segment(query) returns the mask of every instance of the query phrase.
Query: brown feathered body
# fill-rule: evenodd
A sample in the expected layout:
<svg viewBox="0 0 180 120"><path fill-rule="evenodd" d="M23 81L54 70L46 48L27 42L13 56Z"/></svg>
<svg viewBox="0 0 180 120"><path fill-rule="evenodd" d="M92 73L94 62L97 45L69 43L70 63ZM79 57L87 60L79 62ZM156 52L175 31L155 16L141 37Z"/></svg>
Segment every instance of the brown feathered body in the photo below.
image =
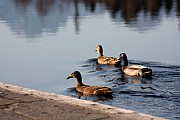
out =
<svg viewBox="0 0 180 120"><path fill-rule="evenodd" d="M85 96L93 95L98 96L102 96L100 95L104 96L102 95L112 94L112 89L111 89L107 87L96 86L82 85L77 83L76 88L77 91L81 93Z"/></svg>
<svg viewBox="0 0 180 120"><path fill-rule="evenodd" d="M76 71L74 72L66 79L75 78L77 79L76 89L78 93L79 91L82 95L83 96L95 95L96 96L104 96L108 98L112 98L112 96L113 90L111 88L99 86L91 86L83 84L81 75L79 71Z"/></svg>
<svg viewBox="0 0 180 120"><path fill-rule="evenodd" d="M104 56L103 53L103 49L101 45L97 45L96 47L96 51L97 51L99 56L98 57L97 61L99 64L103 64L114 65L119 65L120 64L120 60L117 58L109 56Z"/></svg>
<svg viewBox="0 0 180 120"><path fill-rule="evenodd" d="M115 65L118 65L120 62L117 58L113 57L103 56L99 56L98 59L98 63L101 64Z"/></svg>

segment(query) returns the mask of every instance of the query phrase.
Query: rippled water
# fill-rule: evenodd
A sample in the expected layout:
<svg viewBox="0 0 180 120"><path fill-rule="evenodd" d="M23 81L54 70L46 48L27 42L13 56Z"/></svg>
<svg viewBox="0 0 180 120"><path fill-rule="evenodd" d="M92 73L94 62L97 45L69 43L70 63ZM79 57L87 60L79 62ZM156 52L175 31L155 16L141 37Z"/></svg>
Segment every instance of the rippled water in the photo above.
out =
<svg viewBox="0 0 180 120"><path fill-rule="evenodd" d="M0 81L7 83L35 89L67 95L76 96L74 89L76 82L74 79L67 81L66 79L73 71L77 70L81 71L83 78L85 84L111 87L115 91L113 95L115 99L108 101L98 101L101 103L137 111L165 118L176 119L180 118L180 58L180 4L179 0L145 0L99 0L95 1L87 0L25 0L1 0L0 7ZM104 49L104 54L107 55L118 57L121 52L126 52L130 60L130 64L141 64L150 67L153 71L153 75L152 79L139 78L137 77L122 76L119 68L113 66L99 65L96 64L97 53L94 51L97 44L101 44ZM93 100L93 97L89 97L88 100Z"/></svg>
<svg viewBox="0 0 180 120"><path fill-rule="evenodd" d="M174 119L179 119L180 117L180 86L179 88L180 82L180 66L169 65L156 62L150 62L138 61L130 60L130 64L138 64L145 65L152 68L153 70L153 77L149 79L145 78L137 77L123 76L121 75L121 71L120 69L113 66L109 66L101 65L96 64L97 59L91 59L85 62L85 64L81 66L83 71L86 71L87 75L86 76L90 77L93 84L96 81L101 82L103 81L102 85L105 85L110 87L114 90L114 94L113 95L114 99L112 100L104 101L100 101L100 103L106 104L114 106L128 109L157 116L165 118ZM72 96L77 97L74 87L67 89L66 94L68 94ZM92 101L98 99L91 96L87 99Z"/></svg>

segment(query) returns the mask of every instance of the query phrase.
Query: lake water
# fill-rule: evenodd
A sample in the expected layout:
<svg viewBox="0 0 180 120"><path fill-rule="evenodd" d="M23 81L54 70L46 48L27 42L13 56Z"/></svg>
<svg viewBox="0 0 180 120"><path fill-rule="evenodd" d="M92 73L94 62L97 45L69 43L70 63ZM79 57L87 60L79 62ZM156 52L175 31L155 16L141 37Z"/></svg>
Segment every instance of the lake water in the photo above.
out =
<svg viewBox="0 0 180 120"><path fill-rule="evenodd" d="M2 82L29 88L61 94L75 96L74 89L76 81L73 79L67 81L66 79L73 71L78 70L82 73L83 79L85 84L111 87L114 91L114 99L106 101L99 101L100 103L128 109L170 119L180 119L180 39L180 1L178 0L113 0L48 0L1 0L0 5L0 82ZM120 68L112 66L100 65L96 64L97 53L94 51L97 44L103 45L105 55L110 56L118 57L121 52L125 52L127 54L131 64L141 64L152 68L153 72L153 78L149 79L125 76L122 78Z"/></svg>

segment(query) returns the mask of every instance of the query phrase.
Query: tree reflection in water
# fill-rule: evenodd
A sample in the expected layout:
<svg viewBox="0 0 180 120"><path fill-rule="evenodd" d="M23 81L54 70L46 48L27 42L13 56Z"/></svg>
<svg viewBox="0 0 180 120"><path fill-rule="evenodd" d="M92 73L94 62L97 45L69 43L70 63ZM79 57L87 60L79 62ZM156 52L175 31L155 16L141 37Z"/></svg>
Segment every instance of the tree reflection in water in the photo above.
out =
<svg viewBox="0 0 180 120"><path fill-rule="evenodd" d="M131 24L132 21L136 21L139 15L139 13L143 13L145 17L146 16L151 16L151 20L155 20L158 19L160 12L161 9L166 9L164 10L166 14L167 15L171 14L169 13L173 10L173 6L175 3L176 7L176 14L179 18L180 14L180 4L179 0L40 0L36 1L32 0L15 0L16 7L17 6L21 6L25 9L26 8L33 2L35 2L37 12L38 12L41 17L46 16L49 14L51 8L53 8L55 4L59 4L60 10L63 10L60 8L64 6L62 5L65 3L74 3L74 11L70 11L73 12L74 12L74 17L75 29L78 34L79 32L80 13L80 8L79 4L84 4L84 6L86 10L92 12L90 13L95 13L97 4L101 5L99 6L104 6L103 9L108 11L113 19L117 19L117 16L121 16L121 19L119 19L119 23L120 22L122 18L126 24ZM66 13L66 11L63 12Z"/></svg>

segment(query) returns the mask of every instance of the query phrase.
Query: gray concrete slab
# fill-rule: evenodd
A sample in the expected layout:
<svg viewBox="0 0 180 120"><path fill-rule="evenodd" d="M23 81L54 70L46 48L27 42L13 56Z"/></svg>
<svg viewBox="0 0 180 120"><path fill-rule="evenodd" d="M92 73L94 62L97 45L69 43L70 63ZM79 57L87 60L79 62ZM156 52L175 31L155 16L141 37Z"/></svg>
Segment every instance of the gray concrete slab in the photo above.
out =
<svg viewBox="0 0 180 120"><path fill-rule="evenodd" d="M163 120L162 118L156 117L149 115L119 108L114 107L97 103L98 102L93 102L85 100L82 100L68 96L61 95L53 93L44 92L36 90L29 89L2 83L0 83L0 119L5 120L17 120L15 119L22 120L50 120L48 119L55 120L109 120Z"/></svg>

